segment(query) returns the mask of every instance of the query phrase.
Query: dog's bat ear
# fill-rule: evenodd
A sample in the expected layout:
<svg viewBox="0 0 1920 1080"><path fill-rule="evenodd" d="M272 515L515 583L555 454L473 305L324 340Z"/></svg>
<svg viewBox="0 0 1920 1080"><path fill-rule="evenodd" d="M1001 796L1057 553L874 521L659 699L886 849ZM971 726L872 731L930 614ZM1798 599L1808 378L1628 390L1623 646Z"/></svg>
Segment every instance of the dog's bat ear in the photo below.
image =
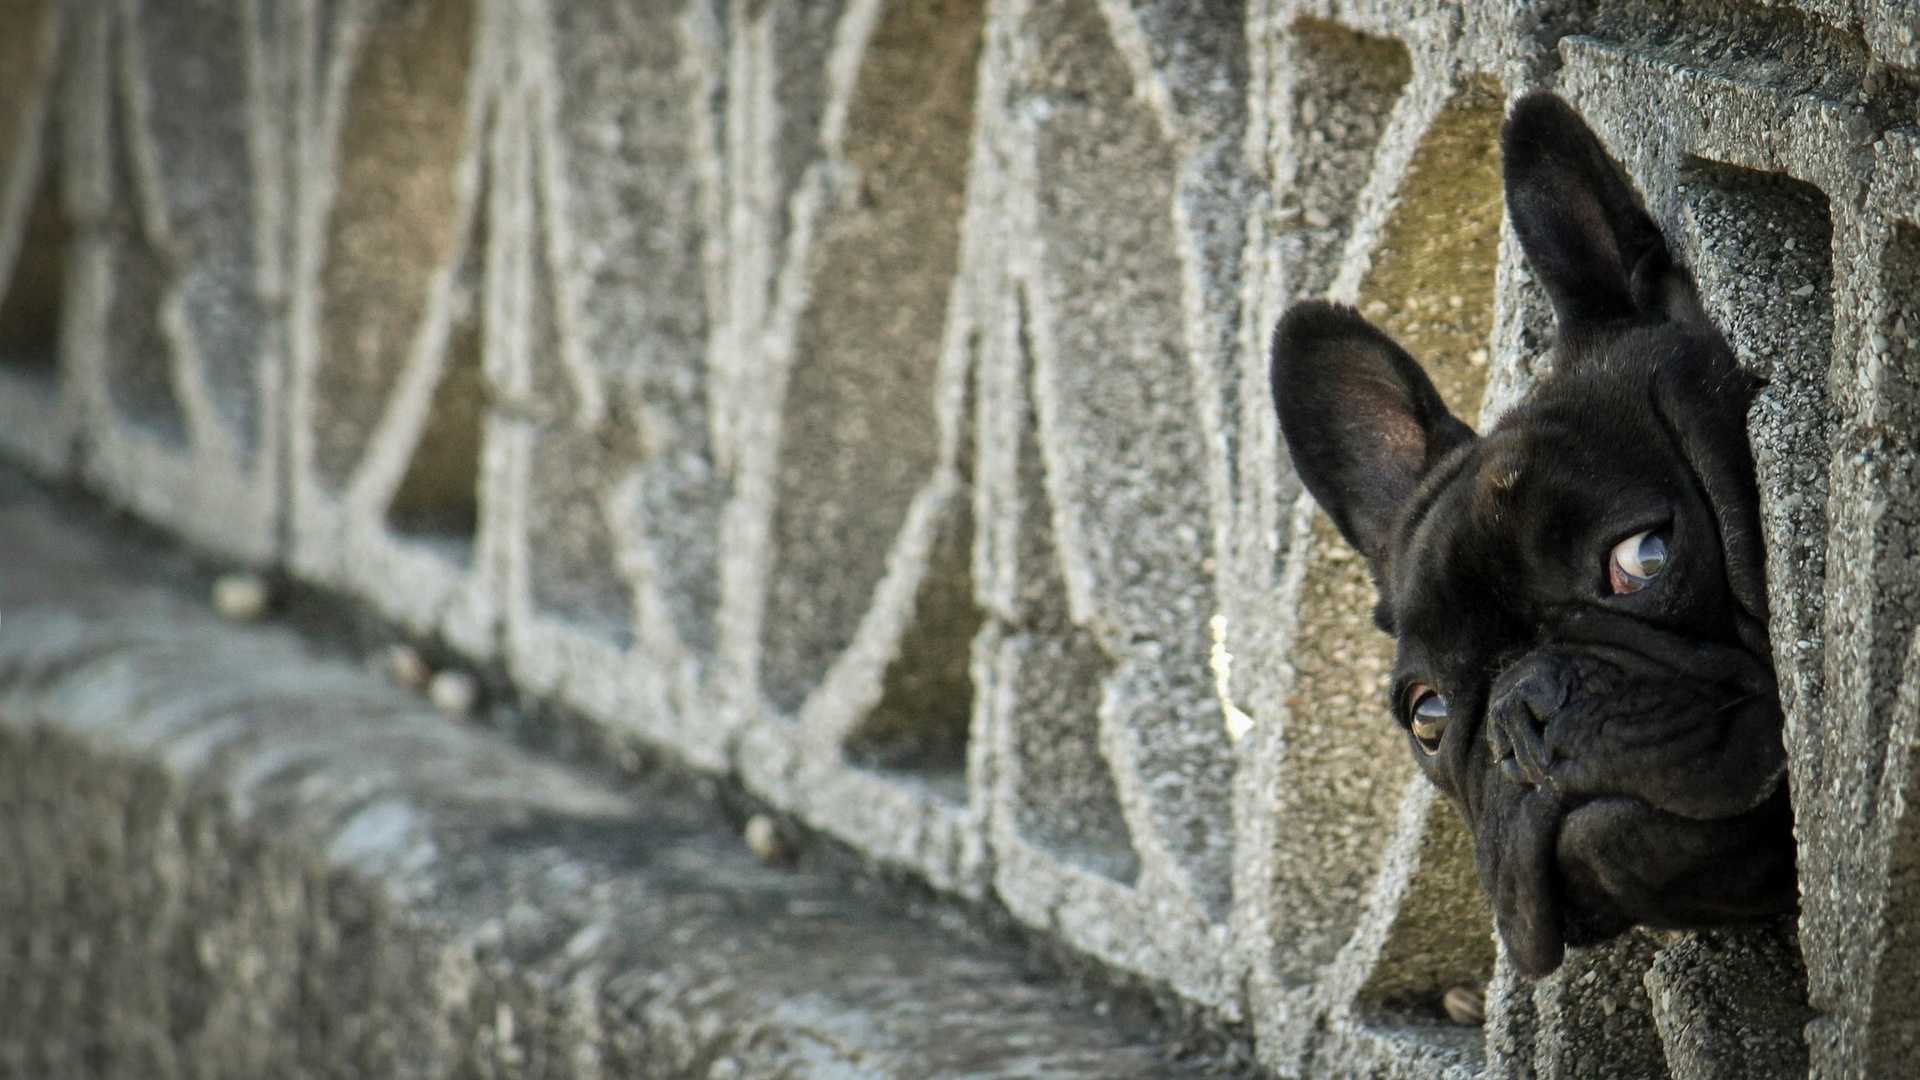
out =
<svg viewBox="0 0 1920 1080"><path fill-rule="evenodd" d="M1566 103L1550 93L1536 92L1517 101L1502 131L1503 175L1508 212L1528 261L1550 297L1563 333L1574 333L1615 320L1653 315L1684 321L1706 321L1689 274L1673 257L1664 237L1637 194L1585 121Z"/></svg>
<svg viewBox="0 0 1920 1080"><path fill-rule="evenodd" d="M1283 435L1298 475L1344 536L1361 553L1376 563L1385 552L1393 525L1426 470L1447 451L1474 437L1472 430L1449 413L1434 385L1411 356L1352 309L1320 302L1303 302L1290 309L1275 330L1271 358L1272 390Z"/></svg>

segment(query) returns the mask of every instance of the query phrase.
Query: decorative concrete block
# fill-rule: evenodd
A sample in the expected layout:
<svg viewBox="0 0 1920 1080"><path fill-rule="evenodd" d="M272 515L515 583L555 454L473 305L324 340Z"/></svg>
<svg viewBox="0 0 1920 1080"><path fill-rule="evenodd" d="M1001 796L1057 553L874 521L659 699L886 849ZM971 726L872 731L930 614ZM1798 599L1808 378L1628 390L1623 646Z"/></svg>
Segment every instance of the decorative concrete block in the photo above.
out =
<svg viewBox="0 0 1920 1080"><path fill-rule="evenodd" d="M1550 3L1243 0L426 2L56 5L20 1L0 15L0 448L50 474L71 475L222 558L278 563L567 707L610 758L644 746L733 778L779 813L945 892L1003 905L1016 923L1251 1032L1277 1074L1727 1076L1728 1046L1769 1046L1768 1075L1885 1072L1915 1038L1913 745L1920 403L1920 150L1912 12L1894 0ZM1365 570L1298 489L1276 432L1266 375L1266 335L1289 302L1319 296L1356 304L1428 364L1461 417L1490 423L1539 375L1551 318L1502 219L1495 138L1506 101L1540 86L1565 94L1607 139L1679 246L1745 367L1766 382L1751 415L1805 901L1796 939L1764 931L1577 951L1568 972L1533 988L1499 963L1456 812L1421 783L1379 705L1389 643L1371 628ZM1486 987L1484 1030L1446 1020L1448 990Z"/></svg>

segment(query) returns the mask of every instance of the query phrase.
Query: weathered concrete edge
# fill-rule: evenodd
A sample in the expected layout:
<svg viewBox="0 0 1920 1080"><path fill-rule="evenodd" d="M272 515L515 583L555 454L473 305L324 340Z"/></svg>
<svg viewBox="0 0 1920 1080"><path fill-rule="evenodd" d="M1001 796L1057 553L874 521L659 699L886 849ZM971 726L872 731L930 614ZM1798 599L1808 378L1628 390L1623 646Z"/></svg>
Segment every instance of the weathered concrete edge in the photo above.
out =
<svg viewBox="0 0 1920 1080"><path fill-rule="evenodd" d="M61 1024L0 1023L0 1056L46 1075L149 1075L158 1053L216 1075L311 1073L617 1076L1185 1075L1202 1063L1167 1061L1148 1032L1121 1029L1064 988L1029 982L1015 953L953 940L901 916L879 913L828 874L767 868L686 800L612 785L533 755L496 734L450 720L346 659L324 657L286 627L225 625L150 550L111 540L10 476L0 477L0 738L8 783L0 833L44 864L21 877L77 884L94 899L76 910L48 889L0 890L0 922L34 960L0 981L0 993L45 1003L42 988L92 964L96 986L148 952L165 962L145 979L194 978L182 994L229 1005L159 1016L126 1015L144 999L116 999L128 1024L171 1033L171 1045ZM114 842L145 853L144 874L102 867L67 836L138 832L172 839ZM62 924L108 916L116 927L156 927L171 938L107 950L70 944L110 937L112 928ZM140 907L180 908L187 913L159 923ZM214 960L184 967L166 960L184 952ZM229 916L194 912L213 895ZM145 1004L173 1008L165 992Z"/></svg>

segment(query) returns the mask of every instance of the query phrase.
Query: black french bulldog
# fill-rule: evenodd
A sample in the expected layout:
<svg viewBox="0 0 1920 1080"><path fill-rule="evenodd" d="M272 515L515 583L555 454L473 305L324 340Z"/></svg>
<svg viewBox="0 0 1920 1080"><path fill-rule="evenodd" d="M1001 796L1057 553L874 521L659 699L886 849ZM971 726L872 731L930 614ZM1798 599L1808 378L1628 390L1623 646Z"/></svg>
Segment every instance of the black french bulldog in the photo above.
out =
<svg viewBox="0 0 1920 1080"><path fill-rule="evenodd" d="M1502 938L1521 973L1538 978L1560 965L1566 946L1600 942L1634 925L1691 929L1792 911L1797 897L1780 702L1770 658L1756 483L1743 420L1758 383L1742 372L1654 221L1583 119L1556 96L1536 92L1515 104L1501 135L1507 208L1528 261L1550 297L1559 326L1551 373L1482 437L1452 416L1414 358L1351 309L1314 301L1293 306L1274 333L1271 376L1282 432L1299 476L1348 541L1368 560L1379 597L1374 621L1398 643L1389 703L1423 772L1459 806L1475 839L1476 863Z"/></svg>

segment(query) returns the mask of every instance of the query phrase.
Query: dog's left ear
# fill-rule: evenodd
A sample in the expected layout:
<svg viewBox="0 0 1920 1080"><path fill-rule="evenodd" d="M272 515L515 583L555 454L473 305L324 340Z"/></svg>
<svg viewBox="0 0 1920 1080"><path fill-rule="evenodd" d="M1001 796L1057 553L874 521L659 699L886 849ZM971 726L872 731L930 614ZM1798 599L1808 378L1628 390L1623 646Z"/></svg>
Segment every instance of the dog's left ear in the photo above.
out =
<svg viewBox="0 0 1920 1080"><path fill-rule="evenodd" d="M1275 331L1271 360L1272 390L1282 431L1297 474L1349 542L1377 566L1390 541L1393 527L1424 473L1447 451L1475 437L1470 429L1451 414L1421 367L1396 343L1350 308L1319 302L1304 302L1291 307Z"/></svg>
<svg viewBox="0 0 1920 1080"><path fill-rule="evenodd" d="M1650 318L1707 323L1690 274L1672 256L1663 234L1593 131L1571 107L1551 93L1535 92L1515 103L1502 131L1503 176L1508 212L1528 261L1550 297L1563 335L1578 335L1617 320Z"/></svg>

